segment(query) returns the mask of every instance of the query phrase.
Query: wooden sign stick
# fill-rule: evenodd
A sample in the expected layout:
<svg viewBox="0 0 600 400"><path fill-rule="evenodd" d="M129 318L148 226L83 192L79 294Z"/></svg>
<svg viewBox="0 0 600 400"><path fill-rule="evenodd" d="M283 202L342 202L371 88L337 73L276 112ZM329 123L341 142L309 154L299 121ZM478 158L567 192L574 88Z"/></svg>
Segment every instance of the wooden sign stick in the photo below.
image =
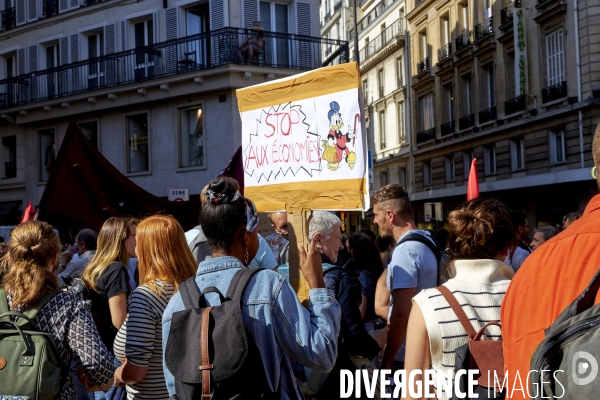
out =
<svg viewBox="0 0 600 400"><path fill-rule="evenodd" d="M308 233L308 219L312 214L311 210L304 209L292 210L288 211L288 230L289 250L289 264L290 282L297 294L299 299L306 307L308 303L308 296L309 286L300 269L299 258L299 254L297 246L300 245L307 251L309 242Z"/></svg>

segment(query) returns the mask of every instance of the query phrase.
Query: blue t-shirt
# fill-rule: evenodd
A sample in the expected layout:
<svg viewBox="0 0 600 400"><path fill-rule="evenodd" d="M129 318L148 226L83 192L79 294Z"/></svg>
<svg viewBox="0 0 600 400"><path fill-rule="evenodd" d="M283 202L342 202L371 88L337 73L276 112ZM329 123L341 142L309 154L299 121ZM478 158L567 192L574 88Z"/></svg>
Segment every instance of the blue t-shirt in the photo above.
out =
<svg viewBox="0 0 600 400"><path fill-rule="evenodd" d="M392 254L391 261L388 267L387 286L391 293L396 289L416 288L417 294L424 289L436 287L438 279L438 263L434 254L425 244L412 240L403 243L395 247ZM416 233L424 235L434 243L428 232L421 230L412 230L400 236L399 241L408 233ZM405 343L403 343L396 357L396 361L404 361L405 349ZM388 319L392 311L393 305L390 307Z"/></svg>

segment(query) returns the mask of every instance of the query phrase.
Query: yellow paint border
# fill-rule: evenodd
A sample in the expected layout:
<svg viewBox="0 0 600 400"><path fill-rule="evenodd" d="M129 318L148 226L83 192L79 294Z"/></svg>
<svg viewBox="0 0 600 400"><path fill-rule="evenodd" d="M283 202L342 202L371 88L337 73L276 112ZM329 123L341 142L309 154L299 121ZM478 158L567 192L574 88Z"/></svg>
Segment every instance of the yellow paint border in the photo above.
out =
<svg viewBox="0 0 600 400"><path fill-rule="evenodd" d="M356 62L352 62L318 69L304 74L298 75L282 80L236 90L239 113L281 104L283 98L286 102L302 100L351 89L358 88L360 84L360 74Z"/></svg>

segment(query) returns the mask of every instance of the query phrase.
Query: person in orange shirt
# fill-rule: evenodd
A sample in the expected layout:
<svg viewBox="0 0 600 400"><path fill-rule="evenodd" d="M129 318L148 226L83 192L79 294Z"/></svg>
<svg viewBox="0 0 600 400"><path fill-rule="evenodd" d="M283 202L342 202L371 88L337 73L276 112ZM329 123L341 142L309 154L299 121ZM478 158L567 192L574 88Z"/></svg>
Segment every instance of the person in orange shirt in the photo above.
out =
<svg viewBox="0 0 600 400"><path fill-rule="evenodd" d="M504 367L508 377L508 387L507 399L529 399L527 376L530 369L530 360L535 350L545 337L544 330L549 328L562 311L574 301L586 288L600 266L600 195L596 195L591 200L585 210L584 215L567 229L546 242L540 248L529 255L513 279L504 298L501 311L504 363ZM600 123L594 134L592 150L595 167L600 169ZM596 303L600 301L600 296L596 296Z"/></svg>

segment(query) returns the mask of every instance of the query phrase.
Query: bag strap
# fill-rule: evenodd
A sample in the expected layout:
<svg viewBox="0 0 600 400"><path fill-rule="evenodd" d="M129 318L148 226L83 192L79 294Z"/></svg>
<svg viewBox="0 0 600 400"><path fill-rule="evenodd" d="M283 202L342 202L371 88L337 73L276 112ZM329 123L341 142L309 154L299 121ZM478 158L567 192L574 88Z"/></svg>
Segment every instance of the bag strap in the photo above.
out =
<svg viewBox="0 0 600 400"><path fill-rule="evenodd" d="M0 288L0 315L6 313L10 311L6 295L5 290L4 288ZM4 320L6 321L10 321L10 317L2 317L4 318L0 318L0 321Z"/></svg>
<svg viewBox="0 0 600 400"><path fill-rule="evenodd" d="M28 330L37 330L33 324L38 313L46 304L57 292L47 292L39 298L31 305L26 307L24 311L17 314L21 314L28 318L28 320L24 318L19 318L18 322L19 326L27 328L28 325ZM6 295L5 289L3 287L0 291L0 314L4 314L10 312ZM4 318L11 319L7 314Z"/></svg>
<svg viewBox="0 0 600 400"><path fill-rule="evenodd" d="M395 245L394 249L401 244L410 241L416 241L421 243L427 246L431 250L439 264L441 257L441 252L433 242L423 235L416 233L408 233Z"/></svg>
<svg viewBox="0 0 600 400"><path fill-rule="evenodd" d="M244 293L246 287L252 277L252 276L265 268L260 268L256 269L252 268L242 268L240 271L236 272L231 281L225 298L230 300L237 299L241 299Z"/></svg>
<svg viewBox="0 0 600 400"><path fill-rule="evenodd" d="M179 285L179 292L181 293L181 297L184 304L185 309L197 308L199 304L200 298L200 293L195 282L195 277L191 277Z"/></svg>
<svg viewBox="0 0 600 400"><path fill-rule="evenodd" d="M212 399L210 380L211 382L210 371L214 369L214 365L210 363L209 354L210 328L209 330L210 318L210 313L213 307L208 307L203 310L202 315L200 342L201 355L202 365L198 366L198 370L202 372L202 399Z"/></svg>
<svg viewBox="0 0 600 400"><path fill-rule="evenodd" d="M438 286L436 289L440 292L449 304L452 309L458 318L461 324L467 333L470 339L474 339L476 337L477 333L473 327L468 317L464 311L456 298L449 289L445 286Z"/></svg>

